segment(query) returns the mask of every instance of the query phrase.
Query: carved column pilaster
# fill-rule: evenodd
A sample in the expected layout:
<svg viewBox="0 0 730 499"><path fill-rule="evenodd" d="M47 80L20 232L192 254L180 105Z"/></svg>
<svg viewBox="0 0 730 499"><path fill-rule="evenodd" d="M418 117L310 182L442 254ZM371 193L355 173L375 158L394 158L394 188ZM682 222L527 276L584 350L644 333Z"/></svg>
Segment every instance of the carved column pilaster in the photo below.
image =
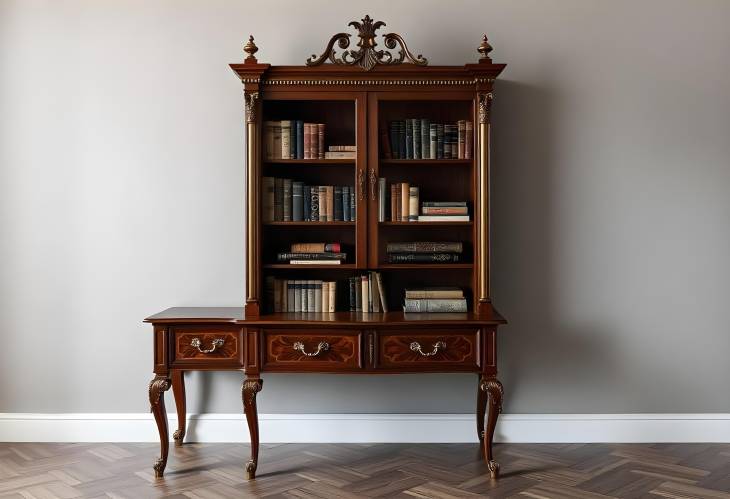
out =
<svg viewBox="0 0 730 499"><path fill-rule="evenodd" d="M259 316L260 300L259 294L260 286L260 273L258 261L259 257L259 240L258 213L260 204L259 199L260 158L259 145L259 91L246 91L245 94L247 165L247 193L246 242L247 252L246 267L247 281L246 316Z"/></svg>
<svg viewBox="0 0 730 499"><path fill-rule="evenodd" d="M489 191L490 169L490 124L491 104L493 96L491 92L478 93L478 134L479 168L478 195L480 212L479 225L479 241L478 252L479 264L478 287L478 303L487 303L491 302L490 281L490 256L489 252L490 244L490 200Z"/></svg>

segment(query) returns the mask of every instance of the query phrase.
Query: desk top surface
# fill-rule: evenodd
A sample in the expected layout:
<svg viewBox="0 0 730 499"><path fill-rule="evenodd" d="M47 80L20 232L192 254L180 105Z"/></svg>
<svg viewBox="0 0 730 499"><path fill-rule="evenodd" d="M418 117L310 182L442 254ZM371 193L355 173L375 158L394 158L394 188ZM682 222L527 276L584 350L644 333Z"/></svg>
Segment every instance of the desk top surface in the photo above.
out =
<svg viewBox="0 0 730 499"><path fill-rule="evenodd" d="M304 323L314 325L351 325L355 324L386 325L431 324L448 323L452 325L459 325L506 324L506 320L496 311L489 314L476 315L472 313L405 313L398 311L383 313L340 312L330 313L280 313L263 315L254 319L245 319L243 307L172 307L146 318L144 322L155 323L223 323L261 325L285 325L295 323Z"/></svg>

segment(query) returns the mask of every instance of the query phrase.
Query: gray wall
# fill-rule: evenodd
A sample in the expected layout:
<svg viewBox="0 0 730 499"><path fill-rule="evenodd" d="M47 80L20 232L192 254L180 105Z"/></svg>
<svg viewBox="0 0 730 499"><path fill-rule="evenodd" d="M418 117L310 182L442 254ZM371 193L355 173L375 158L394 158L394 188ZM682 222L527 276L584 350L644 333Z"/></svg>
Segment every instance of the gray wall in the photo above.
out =
<svg viewBox="0 0 730 499"><path fill-rule="evenodd" d="M195 2L191 1L19 1L0 2L0 412L144 412L151 362L151 329L140 320L166 306L240 305L244 297L243 244L243 111L241 85L226 64L242 60L241 46L251 31L256 36L262 62L300 64L350 21L367 13L405 36L411 48L438 65L475 61L480 35L486 30L494 47L493 60L510 64L497 86L494 107L494 292L496 305L511 320L501 336L501 371L507 391L506 413L730 412L726 386L730 375L727 303L730 296L730 34L730 1L432 1L310 2L270 2L266 9L244 1ZM262 412L470 412L474 406L475 378L463 375L381 377L285 376L268 376L260 399ZM194 375L188 385L191 411L240 412L240 374Z"/></svg>

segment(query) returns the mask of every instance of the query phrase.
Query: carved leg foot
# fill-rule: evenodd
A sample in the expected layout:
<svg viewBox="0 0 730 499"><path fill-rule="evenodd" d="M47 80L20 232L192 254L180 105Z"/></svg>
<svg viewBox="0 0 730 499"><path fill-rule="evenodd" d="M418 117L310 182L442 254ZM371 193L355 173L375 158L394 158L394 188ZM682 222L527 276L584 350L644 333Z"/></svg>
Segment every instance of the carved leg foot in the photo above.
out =
<svg viewBox="0 0 730 499"><path fill-rule="evenodd" d="M259 391L261 391L263 380L258 378L248 378L244 380L242 387L242 398L250 435L251 447L251 458L247 463L245 467L247 480L254 479L256 474L259 446L259 435L256 396Z"/></svg>
<svg viewBox="0 0 730 499"><path fill-rule="evenodd" d="M186 399L184 379L184 371L178 370L174 370L171 375L172 377L172 388L175 399L178 423L178 428L173 434L173 438L176 446L181 446L186 433Z"/></svg>
<svg viewBox="0 0 730 499"><path fill-rule="evenodd" d="M166 465L168 456L169 440L167 416L164 400L164 392L170 388L170 381L166 376L158 375L150 382L149 389L149 397L151 409L157 425L160 437L160 456L155 462L153 467L156 478L162 478Z"/></svg>
<svg viewBox="0 0 730 499"><path fill-rule="evenodd" d="M498 478L499 474L499 465L493 458L492 446L494 433L498 417L502 409L503 387L500 381L493 377L483 377L480 383L480 390L488 394L489 398L487 419L483 442L484 456L487 462L492 480Z"/></svg>

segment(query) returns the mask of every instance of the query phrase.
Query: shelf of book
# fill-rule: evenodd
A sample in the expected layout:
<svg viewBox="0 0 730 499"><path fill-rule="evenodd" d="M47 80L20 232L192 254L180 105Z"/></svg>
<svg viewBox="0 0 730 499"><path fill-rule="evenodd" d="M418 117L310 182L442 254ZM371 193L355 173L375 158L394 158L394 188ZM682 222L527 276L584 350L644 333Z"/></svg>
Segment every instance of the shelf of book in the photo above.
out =
<svg viewBox="0 0 730 499"><path fill-rule="evenodd" d="M469 226L473 225L473 221L409 221L411 222L403 221L384 221L379 223L379 225L387 227L390 226L399 226L397 227L406 226L417 226L421 227L426 226Z"/></svg>
<svg viewBox="0 0 730 499"><path fill-rule="evenodd" d="M264 269L285 269L290 270L297 269L295 270L314 269L339 269L352 270L356 269L356 264L297 264L279 263L281 264L263 264Z"/></svg>
<svg viewBox="0 0 730 499"><path fill-rule="evenodd" d="M263 226L280 226L303 227L315 226L320 227L336 227L349 226L354 227L357 222L351 221L273 221L269 222L263 222Z"/></svg>
<svg viewBox="0 0 730 499"><path fill-rule="evenodd" d="M470 165L473 163L473 159L394 159L380 159L379 162L380 166L421 166L428 165L441 166L466 165Z"/></svg>
<svg viewBox="0 0 730 499"><path fill-rule="evenodd" d="M293 322L305 321L315 323L339 323L338 327L349 326L357 326L362 323L371 324L388 324L397 325L407 323L432 323L447 322L457 325L461 324L468 325L477 323L490 324L502 324L506 323L505 319L497 313L477 315L472 312L459 313L455 312L443 313L431 313L427 312L413 313L406 313L401 310L395 310L384 313L366 312L336 312L332 313L316 312L287 312L262 314L256 322L274 324L282 324Z"/></svg>
<svg viewBox="0 0 730 499"><path fill-rule="evenodd" d="M429 269L427 270L436 269L451 270L458 269L469 269L473 268L473 263L418 263L396 264L384 263L378 265L378 270L416 269Z"/></svg>
<svg viewBox="0 0 730 499"><path fill-rule="evenodd" d="M285 164L289 165L293 164L312 165L354 165L356 161L355 159L270 159L263 162L266 165L270 165Z"/></svg>

